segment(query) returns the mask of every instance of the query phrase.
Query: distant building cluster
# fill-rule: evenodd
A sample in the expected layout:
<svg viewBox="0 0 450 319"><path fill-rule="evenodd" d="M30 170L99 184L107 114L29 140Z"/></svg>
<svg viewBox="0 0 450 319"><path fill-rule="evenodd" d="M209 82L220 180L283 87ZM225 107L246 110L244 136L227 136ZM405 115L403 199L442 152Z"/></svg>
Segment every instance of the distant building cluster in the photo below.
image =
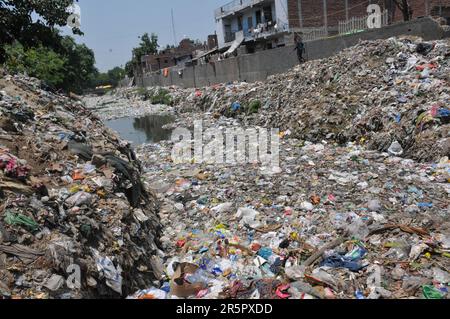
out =
<svg viewBox="0 0 450 319"><path fill-rule="evenodd" d="M217 43L214 36L210 36L207 43L196 42L190 39L183 39L177 47L169 47L155 54L143 56L141 60L143 70L146 72L151 72L165 69L166 68L177 66L183 67L197 55L216 47Z"/></svg>

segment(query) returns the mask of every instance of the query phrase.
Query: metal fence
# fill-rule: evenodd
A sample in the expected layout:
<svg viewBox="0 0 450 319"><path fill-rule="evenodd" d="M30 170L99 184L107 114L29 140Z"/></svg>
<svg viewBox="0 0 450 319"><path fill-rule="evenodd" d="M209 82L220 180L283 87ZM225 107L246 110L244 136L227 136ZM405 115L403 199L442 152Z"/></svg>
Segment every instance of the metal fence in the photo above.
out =
<svg viewBox="0 0 450 319"><path fill-rule="evenodd" d="M338 30L339 34L344 34L353 33L369 29L368 22L369 16L364 16L366 17L353 17L350 19L346 21L340 21L338 24ZM388 10L385 10L381 15L381 27L383 27L389 24L389 17Z"/></svg>
<svg viewBox="0 0 450 319"><path fill-rule="evenodd" d="M325 27L321 27L317 28L309 28L301 29L297 31L294 32L297 33L301 36L303 41L310 41L319 39L324 38L328 36L327 28Z"/></svg>

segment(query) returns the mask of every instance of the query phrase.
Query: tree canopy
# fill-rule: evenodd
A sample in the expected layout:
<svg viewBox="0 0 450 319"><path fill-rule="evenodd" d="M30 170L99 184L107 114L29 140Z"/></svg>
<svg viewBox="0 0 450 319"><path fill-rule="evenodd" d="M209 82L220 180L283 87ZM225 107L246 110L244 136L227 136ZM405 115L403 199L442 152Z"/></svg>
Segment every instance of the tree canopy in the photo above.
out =
<svg viewBox="0 0 450 319"><path fill-rule="evenodd" d="M125 77L126 73L124 69L120 67L116 67L104 73L99 73L95 81L95 86L98 86L111 85L114 87L118 86L119 82Z"/></svg>
<svg viewBox="0 0 450 319"><path fill-rule="evenodd" d="M50 86L59 89L80 93L85 89L101 85L110 85L117 86L126 74L133 76L134 65L139 64L143 55L158 53L158 35L145 33L140 38L140 43L132 52L132 60L126 64L125 69L118 67L101 74L95 67L95 56L93 51L83 44L77 44L71 36L62 36L57 27L66 26L72 12L68 9L79 0L0 0L0 63L4 63L10 72L22 72L41 79ZM84 35L80 29L76 27L72 29L73 34Z"/></svg>
<svg viewBox="0 0 450 319"><path fill-rule="evenodd" d="M133 49L133 58L136 62L140 62L142 56L152 54L156 54L158 51L159 46L158 43L158 37L156 34L152 33L150 37L148 33L146 33L141 37L141 41L139 45L139 46Z"/></svg>
<svg viewBox="0 0 450 319"><path fill-rule="evenodd" d="M0 43L5 44L11 44L15 41L19 41L25 48L35 47L37 44L47 47L52 47L55 42L55 35L54 28L57 26L65 26L70 15L68 8L74 4L75 0L0 0ZM0 62L5 61L5 54L4 50L0 49ZM74 34L83 34L79 28L72 29ZM37 15L36 21L33 21L33 14Z"/></svg>
<svg viewBox="0 0 450 319"><path fill-rule="evenodd" d="M30 75L44 80L46 84L54 89L61 86L64 80L65 74L64 66L67 62L67 60L48 48L40 46L26 50L19 42L15 42L14 44L5 46L7 58L6 64L10 72L17 73L26 73Z"/></svg>
<svg viewBox="0 0 450 319"><path fill-rule="evenodd" d="M94 85L94 82L98 72L95 66L95 56L93 51L84 44L77 44L72 37L67 36L62 38L61 43L61 49L59 53L66 58L65 71L66 72L62 86L64 88L70 91L79 92Z"/></svg>
<svg viewBox="0 0 450 319"><path fill-rule="evenodd" d="M21 72L40 79L50 86L59 89L80 93L93 85L98 73L95 67L95 57L93 51L83 44L77 44L73 38L69 36L61 37L58 34L58 42L57 49L39 44L35 47L27 48L17 41L12 44L5 45L6 66L9 71L13 73Z"/></svg>
<svg viewBox="0 0 450 319"><path fill-rule="evenodd" d="M83 44L77 44L71 36L62 36L57 27L66 26L71 14L69 8L77 1L71 0L0 0L0 58L0 62L6 62L6 67L12 72L22 72L41 79L50 86L59 89L80 93L85 89L93 85L98 74L95 64L95 56L93 51ZM79 28L72 28L72 32L79 35L83 34Z"/></svg>
<svg viewBox="0 0 450 319"><path fill-rule="evenodd" d="M140 37L141 41L138 47L134 48L132 51L132 60L127 63L125 67L126 74L131 77L133 76L133 70L134 70L133 66L141 64L141 58L146 55L154 54L158 53L159 44L158 43L158 36L153 32L149 37L149 33L144 33L142 37Z"/></svg>

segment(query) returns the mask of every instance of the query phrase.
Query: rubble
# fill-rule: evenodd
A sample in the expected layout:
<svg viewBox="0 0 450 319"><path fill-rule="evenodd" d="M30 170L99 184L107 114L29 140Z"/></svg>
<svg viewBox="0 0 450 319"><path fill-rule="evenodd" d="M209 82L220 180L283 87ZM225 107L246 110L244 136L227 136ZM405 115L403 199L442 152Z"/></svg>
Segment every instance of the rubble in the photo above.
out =
<svg viewBox="0 0 450 319"><path fill-rule="evenodd" d="M145 94L140 89L134 88L121 88L100 97L96 96L85 96L83 99L86 107L97 114L100 119L104 120L111 120L124 117L142 117L149 114L173 114L174 110L171 106L162 104L155 104L151 101L146 99ZM160 90L158 88L150 89L145 90L151 92Z"/></svg>
<svg viewBox="0 0 450 319"><path fill-rule="evenodd" d="M291 131L293 137L313 142L319 142L324 139L344 145L348 142L356 142L374 150L386 152L394 142L400 156L424 162L437 160L450 154L450 139L449 132L450 110L449 105L450 39L426 43L419 38L405 37L363 42L330 58L312 61L302 64L283 74L270 76L266 82L218 84L207 88L191 89L170 88L177 113L206 111L239 119L247 125L259 125L265 127L277 127L284 131Z"/></svg>
<svg viewBox="0 0 450 319"><path fill-rule="evenodd" d="M165 273L160 283L137 292L128 298L269 298L319 299L437 298L448 298L449 250L448 243L450 203L449 171L450 161L445 157L438 163L422 164L385 153L368 150L363 146L352 143L342 146L323 142L315 144L284 136L280 152L282 174L266 175L254 164L235 166L224 164L173 163L170 156L173 145L172 141L143 145L135 150L143 165L145 185L152 185L161 203L160 218L163 225L162 244L164 252ZM219 127L223 130L237 125L238 120L203 114L204 127ZM187 114L173 126L192 127L192 120L199 120L199 113ZM174 277L175 266L184 263L190 267L180 279L180 274ZM412 289L411 278L419 279Z"/></svg>
<svg viewBox="0 0 450 319"><path fill-rule="evenodd" d="M254 163L236 166L224 164L173 163L170 156L174 144L170 141L139 146L135 151L143 164L145 184L156 192L161 204L160 216L163 226L162 242L165 272L159 284L138 291L128 298L152 298L359 299L449 298L450 253L448 243L449 225L450 163L448 156L449 41L437 41L434 46L418 39L393 39L364 42L329 59L308 62L284 74L270 77L266 82L217 85L199 89L170 88L178 119L173 127L192 127L194 120L202 119L204 129L257 126L281 128L280 174L267 175ZM186 265L190 271L179 270L178 265Z"/></svg>
<svg viewBox="0 0 450 319"><path fill-rule="evenodd" d="M448 155L449 42L424 43L419 38L366 41L331 58L308 62L284 74L270 77L266 82L217 85L200 89L169 88L176 121L170 126L192 128L194 121L202 119L204 129L244 128L257 126L280 129L280 168L270 171L256 163L240 164L174 163L171 157L174 141L140 145L133 149L101 124L100 120L126 116L137 116L170 108L146 106L137 89L126 89L106 98L111 103L92 98L88 107L41 90L34 80L9 77L6 82L30 95L2 93L0 108L2 116L0 136L14 136L13 140L1 137L0 167L2 173L0 219L0 293L5 296L69 298L107 296L126 296L131 299L223 298L228 299L448 299L450 259L450 163ZM82 290L72 290L61 284L71 258L81 265L83 275Z"/></svg>
<svg viewBox="0 0 450 319"><path fill-rule="evenodd" d="M113 132L105 127L100 120L80 102L44 90L38 80L18 75L14 76L4 75L0 81L0 298L120 298L152 284L156 278L153 269L152 258L158 255L160 225L157 215L157 204L154 195L144 190L140 180L140 163L136 161L134 151Z"/></svg>

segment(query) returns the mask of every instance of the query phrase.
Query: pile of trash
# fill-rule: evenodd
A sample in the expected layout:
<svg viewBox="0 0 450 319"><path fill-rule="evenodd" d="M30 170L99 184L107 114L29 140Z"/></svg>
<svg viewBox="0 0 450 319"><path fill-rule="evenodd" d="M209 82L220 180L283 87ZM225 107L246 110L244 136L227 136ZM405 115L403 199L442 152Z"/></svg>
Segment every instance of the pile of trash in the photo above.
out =
<svg viewBox="0 0 450 319"><path fill-rule="evenodd" d="M390 147L401 156L424 162L439 159L450 154L450 40L423 42L418 38L407 37L372 41L365 41L332 57L307 62L283 74L271 76L265 82L226 84L220 84L200 89L188 89L170 88L179 112L215 112L217 118L221 115L238 118L247 124L290 130L296 138L319 143L323 139L337 142L344 146L346 142L357 142L377 151L387 151Z"/></svg>
<svg viewBox="0 0 450 319"><path fill-rule="evenodd" d="M165 254L159 283L137 291L128 297L134 299L221 298L242 299L340 299L417 298L440 299L450 298L450 225L449 220L450 162L447 156L435 163L423 164L385 152L371 151L355 143L339 146L323 141L316 143L307 142L294 138L285 132L280 132L280 172L270 175L257 163L240 164L174 163L171 157L174 144L171 140L137 147L136 154L143 164L145 185L155 193L161 202L160 219L164 230L160 240ZM223 130L240 126L239 120L225 117L214 118L213 114L184 113L177 121L176 127L192 127L192 122L201 118L205 129L213 127Z"/></svg>
<svg viewBox="0 0 450 319"><path fill-rule="evenodd" d="M175 145L170 140L136 147L136 153L142 164L144 185L156 195L161 204L159 215L163 228L161 239L162 263L156 282L127 296L133 299L197 298L266 299L348 299L411 298L450 299L450 214L449 107L450 42L423 43L420 39L393 39L366 41L331 58L308 62L284 74L272 76L266 82L222 84L200 89L169 88L178 118L172 128L192 128L194 121L202 119L204 130L211 128L221 130L253 127L280 128L280 168L271 172L257 163L239 164L175 163L171 157Z"/></svg>
<svg viewBox="0 0 450 319"><path fill-rule="evenodd" d="M80 102L45 90L40 81L20 75L12 76L1 72L0 85L0 298L96 298L100 297L119 298L144 287L151 285L160 266L158 240L161 229L157 214L157 203L154 196L145 190L140 179L141 167L129 145L122 141Z"/></svg>

